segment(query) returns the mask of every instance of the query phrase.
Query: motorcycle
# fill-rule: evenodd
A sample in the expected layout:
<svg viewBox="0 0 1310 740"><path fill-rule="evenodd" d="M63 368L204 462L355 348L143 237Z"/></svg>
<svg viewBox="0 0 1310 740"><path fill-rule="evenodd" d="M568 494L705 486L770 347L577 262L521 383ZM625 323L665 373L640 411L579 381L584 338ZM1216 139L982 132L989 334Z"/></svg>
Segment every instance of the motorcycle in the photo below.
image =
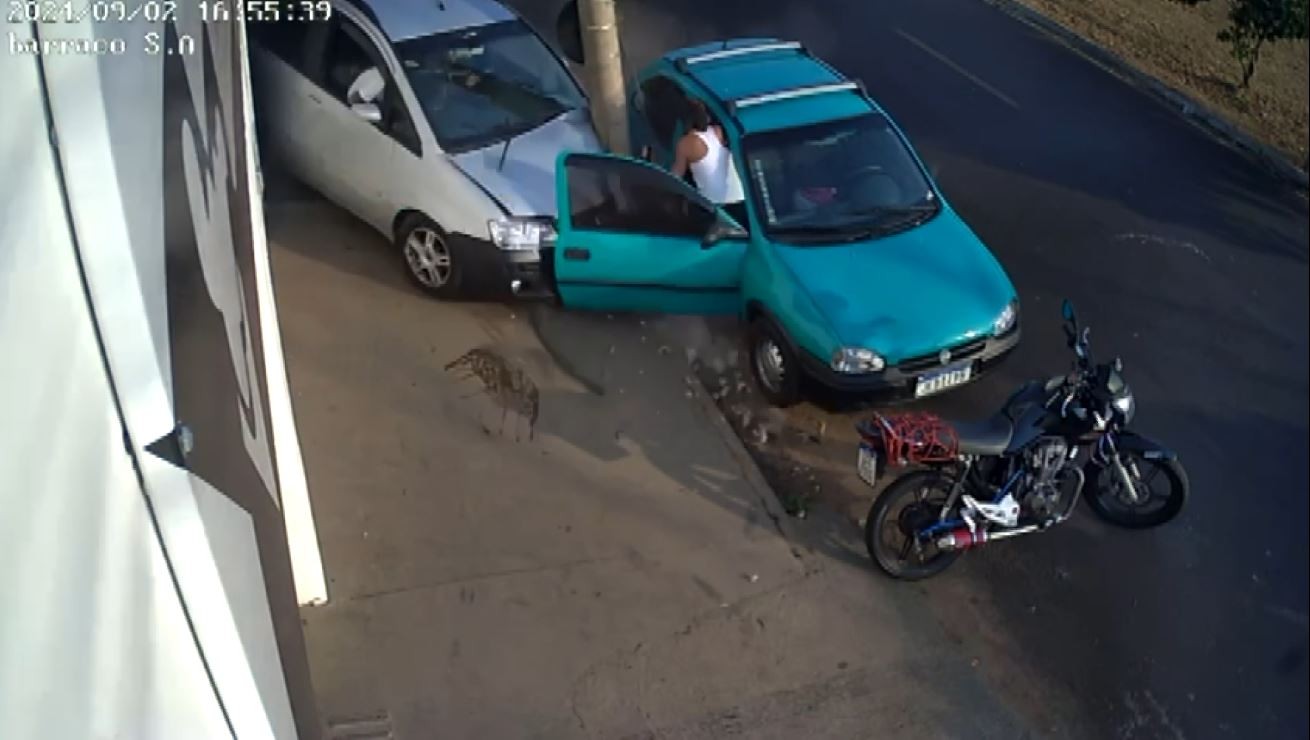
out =
<svg viewBox="0 0 1310 740"><path fill-rule="evenodd" d="M1091 358L1088 327L1080 328L1071 302L1064 300L1062 311L1067 342L1075 357L1071 371L1043 382L1031 380L1014 392L998 413L981 422L949 421L930 414L875 415L856 424L860 437L856 467L862 480L874 487L881 472L893 467L917 466L890 483L874 502L865 522L866 545L873 560L891 577L907 580L920 580L943 572L964 552L987 543L1046 530L1069 519L1088 482L1087 503L1104 520L1126 528L1156 527L1176 518L1190 493L1187 476L1175 453L1128 428L1136 408L1135 397L1124 379L1122 359L1096 365Z"/></svg>

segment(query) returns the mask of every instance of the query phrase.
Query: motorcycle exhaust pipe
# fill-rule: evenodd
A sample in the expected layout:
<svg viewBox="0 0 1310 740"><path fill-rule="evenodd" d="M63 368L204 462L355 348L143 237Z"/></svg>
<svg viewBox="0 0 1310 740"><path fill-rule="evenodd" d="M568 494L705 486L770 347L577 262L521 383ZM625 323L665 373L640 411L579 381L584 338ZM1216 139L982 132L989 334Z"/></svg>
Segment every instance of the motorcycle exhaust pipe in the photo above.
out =
<svg viewBox="0 0 1310 740"><path fill-rule="evenodd" d="M1065 468L1075 478L1075 486L1066 509L1054 519L1044 524L1033 524L1015 528L990 532L983 530L971 531L968 527L962 526L936 539L936 546L943 551L964 550L979 546L990 541L1010 538L1032 533L1066 521L1072 515L1085 484L1085 477L1080 468Z"/></svg>
<svg viewBox="0 0 1310 740"><path fill-rule="evenodd" d="M936 540L937 547L943 551L964 550L979 546L987 542L1015 537L1039 531L1043 527L1034 524L1018 528L988 532L984 530L971 531L966 527L961 527L946 534Z"/></svg>

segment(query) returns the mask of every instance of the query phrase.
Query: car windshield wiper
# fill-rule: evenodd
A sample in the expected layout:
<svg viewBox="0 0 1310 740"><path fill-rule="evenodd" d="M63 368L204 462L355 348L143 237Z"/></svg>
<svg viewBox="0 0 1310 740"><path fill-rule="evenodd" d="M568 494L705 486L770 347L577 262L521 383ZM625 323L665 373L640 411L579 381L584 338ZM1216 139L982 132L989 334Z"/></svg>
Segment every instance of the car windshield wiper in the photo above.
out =
<svg viewBox="0 0 1310 740"><path fill-rule="evenodd" d="M853 209L846 213L856 216L896 216L935 213L939 207L936 203L928 203L905 206L874 206L858 209Z"/></svg>
<svg viewBox="0 0 1310 740"><path fill-rule="evenodd" d="M509 120L476 133L468 135L458 141L448 144L448 151L453 154L458 154L483 148L512 139L548 123L564 113L556 111L535 119Z"/></svg>
<svg viewBox="0 0 1310 740"><path fill-rule="evenodd" d="M770 232L773 236L798 238L805 241L828 242L853 241L865 238L874 231L867 224L859 223L835 223L827 224L819 223L817 224L800 224L771 227Z"/></svg>
<svg viewBox="0 0 1310 740"><path fill-rule="evenodd" d="M850 212L855 216L870 217L874 220L873 227L879 231L893 231L923 223L941 210L939 204L931 203L907 206L887 207L880 206L862 209Z"/></svg>

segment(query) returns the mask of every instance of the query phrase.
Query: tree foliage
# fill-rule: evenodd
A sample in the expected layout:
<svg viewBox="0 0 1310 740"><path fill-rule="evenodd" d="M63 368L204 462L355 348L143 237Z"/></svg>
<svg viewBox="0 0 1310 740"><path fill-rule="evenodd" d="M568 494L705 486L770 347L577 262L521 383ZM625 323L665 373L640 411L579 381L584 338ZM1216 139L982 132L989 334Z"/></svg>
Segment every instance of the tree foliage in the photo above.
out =
<svg viewBox="0 0 1310 740"><path fill-rule="evenodd" d="M1230 24L1216 34L1219 40L1229 45L1230 52L1242 69L1242 88L1248 87L1256 68L1262 48L1265 43L1294 39L1305 39L1310 31L1310 19L1308 15L1309 0L1229 0L1228 20ZM1207 0L1175 0L1186 5L1194 6Z"/></svg>

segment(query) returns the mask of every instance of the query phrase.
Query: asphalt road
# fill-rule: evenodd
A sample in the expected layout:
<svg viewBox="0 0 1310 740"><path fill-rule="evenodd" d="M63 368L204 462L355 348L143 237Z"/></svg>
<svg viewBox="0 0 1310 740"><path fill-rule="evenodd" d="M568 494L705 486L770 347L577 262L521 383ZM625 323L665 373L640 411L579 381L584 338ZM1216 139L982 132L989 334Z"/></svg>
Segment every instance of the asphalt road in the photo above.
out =
<svg viewBox="0 0 1310 740"><path fill-rule="evenodd" d="M1058 331L1059 299L1073 299L1099 351L1121 355L1139 403L1137 427L1178 449L1194 483L1192 505L1174 525L1148 533L1119 533L1084 516L1059 532L982 551L923 592L888 587L882 594L930 614L947 612L961 582L984 593L996 622L961 631L962 652L1003 634L1038 679L1079 700L1088 730L1100 736L1303 737L1307 735L1307 391L1307 202L1243 157L1218 144L1146 96L1064 47L979 0L785 2L777 0L624 0L624 40L630 68L643 63L663 49L718 38L763 34L798 39L849 75L859 78L910 135L958 210L1001 259L1021 293L1025 337L1014 357L996 374L932 404L939 411L966 416L986 414L1019 381L1061 371L1069 362ZM535 22L548 28L556 1L515 3ZM795 413L844 426L854 415L805 408ZM844 442L815 452L845 466L854 449ZM848 541L855 524L839 521L836 537Z"/></svg>

